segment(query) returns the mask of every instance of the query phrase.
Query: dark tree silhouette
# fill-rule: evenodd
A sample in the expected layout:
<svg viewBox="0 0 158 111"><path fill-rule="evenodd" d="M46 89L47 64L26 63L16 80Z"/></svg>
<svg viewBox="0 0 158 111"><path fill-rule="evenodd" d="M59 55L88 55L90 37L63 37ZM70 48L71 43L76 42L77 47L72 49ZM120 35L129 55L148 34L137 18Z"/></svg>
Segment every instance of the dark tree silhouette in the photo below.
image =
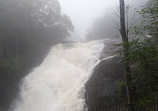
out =
<svg viewBox="0 0 158 111"><path fill-rule="evenodd" d="M124 66L125 70L124 71L126 83L127 95L128 103L130 107L129 106L130 111L134 111L133 106L132 107L133 102L131 88L131 82L130 84L131 80L131 73L129 61L129 42L128 37L126 31L127 33L126 29L125 20L125 5L124 0L120 0L120 27L121 25L120 30L120 32L122 37L123 45L124 61Z"/></svg>

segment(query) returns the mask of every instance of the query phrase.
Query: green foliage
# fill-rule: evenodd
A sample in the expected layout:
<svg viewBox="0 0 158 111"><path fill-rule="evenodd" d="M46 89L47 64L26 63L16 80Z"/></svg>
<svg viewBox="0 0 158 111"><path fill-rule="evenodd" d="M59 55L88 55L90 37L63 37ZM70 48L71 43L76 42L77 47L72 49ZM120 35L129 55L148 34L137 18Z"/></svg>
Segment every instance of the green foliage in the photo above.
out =
<svg viewBox="0 0 158 111"><path fill-rule="evenodd" d="M0 57L0 85L1 93L0 98L1 98L0 102L3 106L3 104L9 104L16 95L18 91L18 86L21 78L22 78L34 67L35 67L41 63L51 47L56 44L60 42L64 39L69 36L71 31L73 31L73 26L69 17L61 13L61 8L58 0L0 0Z"/></svg>
<svg viewBox="0 0 158 111"><path fill-rule="evenodd" d="M157 92L158 92L158 67L155 66L158 66L158 49L157 45L153 44L152 38L147 38L149 39L144 38L143 41L139 39L133 39L129 42L130 50L128 58L129 58L128 61L124 60L122 61L130 63L132 75L132 80L130 84L136 88L132 91L135 91L136 94L134 95L138 103L144 106L151 105L149 104L154 104L155 99L154 98L154 93ZM122 89L121 83L119 90L119 97L121 97L120 95L122 94L121 87ZM123 44L124 43L120 44L117 46L122 46ZM121 56L123 52L124 51L120 51Z"/></svg>
<svg viewBox="0 0 158 111"><path fill-rule="evenodd" d="M158 81L157 83L158 77L158 68L156 67L158 64L158 48L157 44L158 36L158 0L151 0L144 6L143 6L141 11L137 11L143 16L144 20L143 18L141 29L142 27L144 30L144 32L139 30L139 28L137 27L135 27L136 35L140 35L142 36L145 34L147 34L151 36L148 38L144 38L141 43L139 39L132 40L131 42L130 55L129 57L132 64L134 68L134 72L138 73L135 80L133 81L139 81L137 85L137 87L144 88L142 87L140 86L146 86L146 90L148 90L146 94L147 95L152 92L155 91L157 91ZM144 33L145 31L149 33Z"/></svg>
<svg viewBox="0 0 158 111"><path fill-rule="evenodd" d="M141 98L138 98L138 103L142 106L146 107L147 106L153 105L155 103L154 100L154 93L150 92L149 94Z"/></svg>
<svg viewBox="0 0 158 111"><path fill-rule="evenodd" d="M131 39L129 43L129 52L128 61L124 60L122 61L130 63L132 75L132 80L130 84L135 87L135 99L137 100L136 102L144 106L155 104L155 93L157 93L158 91L158 45L157 46L158 40L158 0L151 0L144 6L143 6L141 11L139 11L137 12L143 16L144 17L140 25L139 23L139 26L134 27L135 33L136 38ZM124 46L125 44L123 43L121 44L117 45L119 46ZM119 53L122 55L123 55L123 50Z"/></svg>
<svg viewBox="0 0 158 111"><path fill-rule="evenodd" d="M0 59L0 70L2 71L3 69L3 72L8 71L13 71L11 72L17 73L20 69L20 64L21 66L20 62L19 62L15 60L14 60Z"/></svg>
<svg viewBox="0 0 158 111"><path fill-rule="evenodd" d="M130 56L129 54L130 61L133 71L133 81L132 81L134 85L138 88L138 93L140 89L144 93L142 94L145 98L149 94L157 90L158 82L157 83L158 77L158 68L156 67L158 64L158 47L152 43L150 39L145 40L147 41L141 42L137 39L138 40L132 40L130 46Z"/></svg>
<svg viewBox="0 0 158 111"><path fill-rule="evenodd" d="M126 93L127 95L126 90L126 84L124 83L120 83L118 89L118 95L119 99L121 99L125 100L126 98Z"/></svg>
<svg viewBox="0 0 158 111"><path fill-rule="evenodd" d="M144 19L143 18L143 22L144 24L143 29L147 31L149 35L154 36L152 37L157 37L158 35L158 0L150 0L146 5L142 7L141 11L138 11L138 13L142 15Z"/></svg>
<svg viewBox="0 0 158 111"><path fill-rule="evenodd" d="M26 65L23 67L33 67L41 62L48 51L53 45L60 42L65 38L70 35L70 32L73 31L73 26L69 17L61 13L61 8L58 0L46 0L48 1L42 0L15 0L17 1L9 0L1 0L0 3L0 32L1 30L0 37L0 42L1 52L0 57L1 59L5 59L7 60L11 58L16 59L20 59Z"/></svg>

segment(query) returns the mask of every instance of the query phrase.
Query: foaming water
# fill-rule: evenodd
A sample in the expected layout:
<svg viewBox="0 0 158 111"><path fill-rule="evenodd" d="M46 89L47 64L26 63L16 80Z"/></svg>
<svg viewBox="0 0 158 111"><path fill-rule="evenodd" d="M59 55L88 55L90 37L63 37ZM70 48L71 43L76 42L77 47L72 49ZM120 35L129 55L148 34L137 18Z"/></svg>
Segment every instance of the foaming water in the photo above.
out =
<svg viewBox="0 0 158 111"><path fill-rule="evenodd" d="M102 41L92 41L94 42L68 44L64 45L60 44L53 47L50 51L48 55L41 65L33 70L26 78L25 76L21 89L20 96L20 100L17 102L16 107L14 111L84 111L85 102L84 97L84 86L86 82L89 78L95 66L101 61L99 59L102 49L103 51L104 45Z"/></svg>

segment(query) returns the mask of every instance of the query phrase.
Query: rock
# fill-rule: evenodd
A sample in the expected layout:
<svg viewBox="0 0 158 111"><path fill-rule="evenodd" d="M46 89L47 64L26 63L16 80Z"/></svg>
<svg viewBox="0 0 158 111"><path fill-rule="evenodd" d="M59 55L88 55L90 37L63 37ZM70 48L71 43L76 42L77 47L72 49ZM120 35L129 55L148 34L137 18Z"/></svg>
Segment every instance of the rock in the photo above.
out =
<svg viewBox="0 0 158 111"><path fill-rule="evenodd" d="M97 108L101 109L107 105L114 103L115 103L118 97L118 84L122 81L123 77L123 65L120 60L120 57L114 57L103 61L98 64L94 70L94 71L91 78L90 79L86 84L85 88L86 90L85 99L86 97L86 102L88 109Z"/></svg>

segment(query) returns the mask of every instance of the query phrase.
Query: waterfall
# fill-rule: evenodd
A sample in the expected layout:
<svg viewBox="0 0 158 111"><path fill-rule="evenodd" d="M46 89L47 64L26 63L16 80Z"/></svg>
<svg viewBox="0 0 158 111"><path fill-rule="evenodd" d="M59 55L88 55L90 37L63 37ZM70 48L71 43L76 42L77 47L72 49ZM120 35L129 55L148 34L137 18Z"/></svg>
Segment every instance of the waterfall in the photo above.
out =
<svg viewBox="0 0 158 111"><path fill-rule="evenodd" d="M93 42L82 43L60 44L57 45L52 48L47 56L41 65L33 70L32 72L25 77L21 86L20 96L17 103L16 104L14 111L84 111L85 104L84 93L84 86L88 79L89 79L94 68L100 61L99 58L104 47L103 41L91 41Z"/></svg>

